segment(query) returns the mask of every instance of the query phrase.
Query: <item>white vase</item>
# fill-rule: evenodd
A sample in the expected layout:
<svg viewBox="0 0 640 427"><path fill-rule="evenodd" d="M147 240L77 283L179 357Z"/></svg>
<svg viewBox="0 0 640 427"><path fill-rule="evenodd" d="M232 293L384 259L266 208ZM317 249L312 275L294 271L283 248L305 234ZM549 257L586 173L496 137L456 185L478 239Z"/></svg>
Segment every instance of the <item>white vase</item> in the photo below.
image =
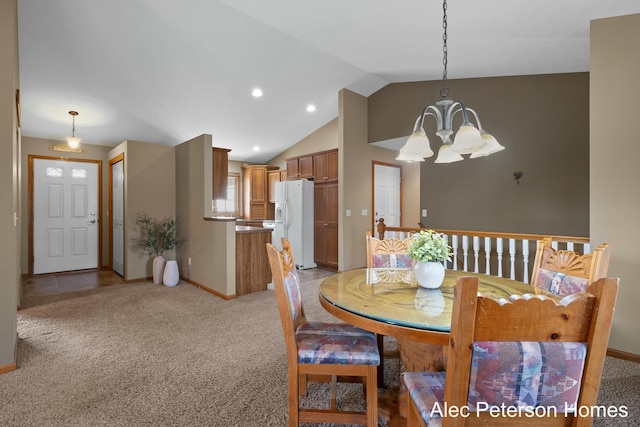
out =
<svg viewBox="0 0 640 427"><path fill-rule="evenodd" d="M163 273L165 265L165 259L161 256L156 256L153 260L153 265L152 269L153 275L153 280L154 284L161 284L163 279Z"/></svg>
<svg viewBox="0 0 640 427"><path fill-rule="evenodd" d="M163 282L165 286L173 287L177 285L179 281L179 272L178 268L177 261L173 260L166 261L163 277Z"/></svg>
<svg viewBox="0 0 640 427"><path fill-rule="evenodd" d="M440 287L445 277L445 269L443 263L439 262L416 262L414 269L415 276L417 281L420 286L429 289L435 289Z"/></svg>

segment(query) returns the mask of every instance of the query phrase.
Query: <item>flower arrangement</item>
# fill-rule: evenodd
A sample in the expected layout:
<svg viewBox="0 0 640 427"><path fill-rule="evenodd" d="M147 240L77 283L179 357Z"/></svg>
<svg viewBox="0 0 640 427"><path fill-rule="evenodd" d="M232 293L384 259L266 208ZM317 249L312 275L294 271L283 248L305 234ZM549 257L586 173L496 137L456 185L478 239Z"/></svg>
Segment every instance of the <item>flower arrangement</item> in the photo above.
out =
<svg viewBox="0 0 640 427"><path fill-rule="evenodd" d="M451 247L447 244L445 235L438 233L433 230L421 230L421 231L413 235L408 249L408 255L410 258L420 262L439 262L450 261L452 253Z"/></svg>
<svg viewBox="0 0 640 427"><path fill-rule="evenodd" d="M134 239L141 250L150 255L163 256L164 252L175 248L179 240L177 237L176 230L177 221L175 219L165 218L161 220L156 220L145 213L141 213L136 215L135 221L141 231L141 236Z"/></svg>

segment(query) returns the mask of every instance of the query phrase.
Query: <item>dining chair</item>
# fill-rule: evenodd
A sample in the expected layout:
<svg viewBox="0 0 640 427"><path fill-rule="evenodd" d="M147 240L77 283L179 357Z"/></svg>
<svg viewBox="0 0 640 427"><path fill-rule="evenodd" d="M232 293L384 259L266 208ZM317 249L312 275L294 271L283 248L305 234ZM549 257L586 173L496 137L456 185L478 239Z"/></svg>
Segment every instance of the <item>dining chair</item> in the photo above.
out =
<svg viewBox="0 0 640 427"><path fill-rule="evenodd" d="M403 239L390 238L384 239L373 238L371 230L367 230L365 234L367 264L367 268L411 268L413 265L413 261L407 254L411 238Z"/></svg>
<svg viewBox="0 0 640 427"><path fill-rule="evenodd" d="M282 251L278 251L271 243L266 244L285 339L288 364L288 426L298 426L300 422L318 423L323 422L366 425L370 427L377 426L377 370L380 360L375 334L345 323L308 322L306 318L301 296L299 280L290 243L287 239L282 238ZM364 386L366 399L366 412L337 410L336 384L340 377L359 377ZM300 409L300 396L306 394L308 380L316 380L330 377L331 388L329 409Z"/></svg>
<svg viewBox="0 0 640 427"><path fill-rule="evenodd" d="M375 238L369 229L365 233L366 252L367 268L412 268L413 262L411 258L407 255L411 238L403 239L390 238L382 239ZM380 368L378 371L378 382L383 385L384 377L384 359L398 359L399 355L397 350L389 350L385 352L384 347L384 335L378 334L377 337L379 351L381 358Z"/></svg>
<svg viewBox="0 0 640 427"><path fill-rule="evenodd" d="M611 254L611 247L605 243L600 245L591 253L580 255L570 250L555 250L552 246L551 238L546 238L538 242L530 283L539 290L561 297L584 291L589 284L601 278L606 277Z"/></svg>
<svg viewBox="0 0 640 427"><path fill-rule="evenodd" d="M450 337L446 372L405 372L402 379L407 388L410 407L407 422L408 427L438 425L448 426L477 425L563 425L586 426L591 425L604 363L618 288L618 279L604 278L589 286L588 292L570 295L560 300L543 295L512 296L508 299L497 300L490 296L477 293L478 282L476 277L462 277L455 286Z"/></svg>

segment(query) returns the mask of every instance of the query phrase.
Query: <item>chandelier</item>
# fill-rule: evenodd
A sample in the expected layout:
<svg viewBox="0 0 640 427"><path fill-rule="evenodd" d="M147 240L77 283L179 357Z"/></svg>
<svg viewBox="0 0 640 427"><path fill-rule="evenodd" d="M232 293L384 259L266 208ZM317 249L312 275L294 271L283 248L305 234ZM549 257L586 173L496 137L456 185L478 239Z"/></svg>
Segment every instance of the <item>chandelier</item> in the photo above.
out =
<svg viewBox="0 0 640 427"><path fill-rule="evenodd" d="M424 129L423 124L426 116L435 117L437 125L436 134L442 141L435 163L450 163L463 160L462 154L471 154L470 158L486 156L504 149L493 136L483 129L477 113L472 109L467 107L460 101L455 101L449 98L449 89L447 85L447 0L443 1L443 86L440 92L440 99L433 105L429 105L424 108L416 120L412 134L401 149L395 160L410 161L421 161L435 154L430 147L429 140ZM452 142L453 129L452 124L454 116L461 112L463 121ZM469 121L470 116L474 117L477 128Z"/></svg>
<svg viewBox="0 0 640 427"><path fill-rule="evenodd" d="M72 136L68 137L66 137L69 147L73 148L77 148L81 142L81 138L76 136L75 133L75 119L76 117L79 113L75 111L69 111L69 115L71 115L73 119L72 120Z"/></svg>

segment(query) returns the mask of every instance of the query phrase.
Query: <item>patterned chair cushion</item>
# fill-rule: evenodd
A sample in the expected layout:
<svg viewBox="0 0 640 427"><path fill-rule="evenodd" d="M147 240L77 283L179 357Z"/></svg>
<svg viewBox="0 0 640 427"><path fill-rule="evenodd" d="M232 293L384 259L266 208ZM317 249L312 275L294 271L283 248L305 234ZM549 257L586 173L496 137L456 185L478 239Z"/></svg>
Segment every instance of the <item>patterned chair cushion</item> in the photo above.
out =
<svg viewBox="0 0 640 427"><path fill-rule="evenodd" d="M446 376L446 372L404 372L403 379L410 397L414 402L424 421L427 426L441 426L442 420L441 415L444 408L443 401Z"/></svg>
<svg viewBox="0 0 640 427"><path fill-rule="evenodd" d="M412 268L412 259L406 254L399 254L392 253L388 254L372 254L372 268Z"/></svg>
<svg viewBox="0 0 640 427"><path fill-rule="evenodd" d="M349 324L343 323L305 322L297 329L295 334L298 351L298 363L328 364L358 364L379 366L380 358L375 334L361 329Z"/></svg>
<svg viewBox="0 0 640 427"><path fill-rule="evenodd" d="M481 405L516 407L555 407L558 412L572 412L578 398L586 354L586 343L558 342L475 342L473 351L469 393L469 404L471 408Z"/></svg>
<svg viewBox="0 0 640 427"><path fill-rule="evenodd" d="M561 297L577 293L584 292L588 284L588 279L540 268L539 271L536 282L534 285L539 288Z"/></svg>
<svg viewBox="0 0 640 427"><path fill-rule="evenodd" d="M294 267L285 277L284 283L288 298L292 320L293 320L295 325L303 315L302 306L302 300L300 290L300 280L296 270Z"/></svg>
<svg viewBox="0 0 640 427"><path fill-rule="evenodd" d="M574 412L579 394L587 347L586 343L518 342L474 342L468 400L469 412L486 411L493 407L537 407L556 408L557 413ZM403 378L409 394L428 426L441 424L441 415L444 410L444 392L446 377L446 372L405 372Z"/></svg>

